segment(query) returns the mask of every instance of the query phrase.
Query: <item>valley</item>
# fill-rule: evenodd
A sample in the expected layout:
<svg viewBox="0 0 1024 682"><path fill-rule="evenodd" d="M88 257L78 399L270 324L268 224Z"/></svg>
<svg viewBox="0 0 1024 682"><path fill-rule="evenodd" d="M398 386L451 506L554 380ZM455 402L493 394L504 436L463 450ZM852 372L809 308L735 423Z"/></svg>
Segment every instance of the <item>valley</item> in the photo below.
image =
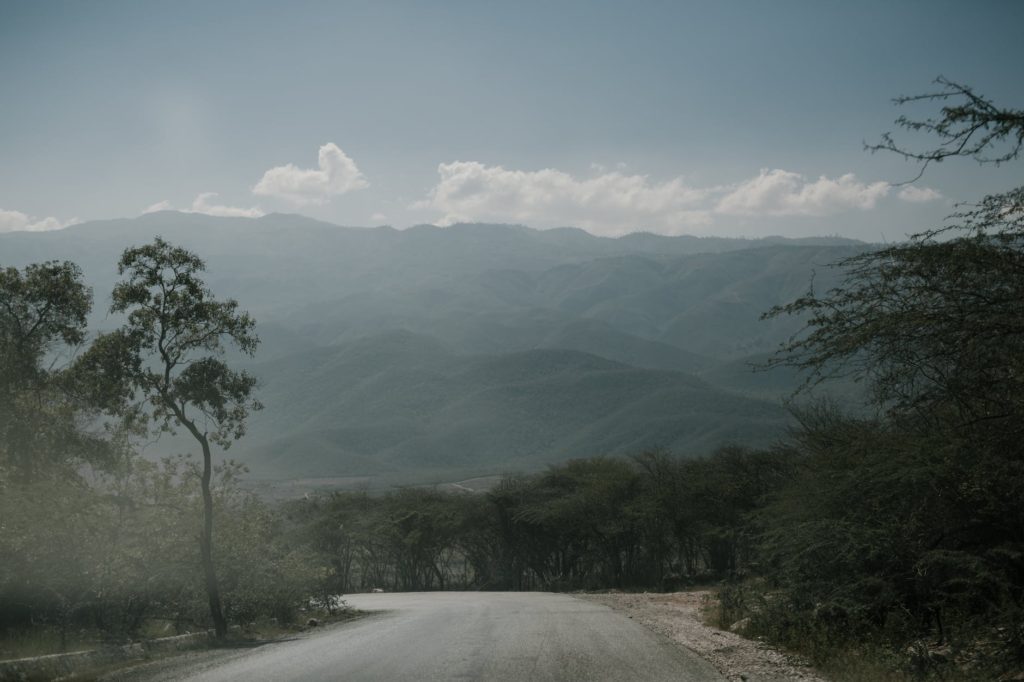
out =
<svg viewBox="0 0 1024 682"><path fill-rule="evenodd" d="M119 323L106 309L119 249L160 235L204 255L214 289L234 298L255 317L262 342L255 357L231 358L259 378L259 399L268 409L252 414L247 435L227 454L247 465L255 481L277 486L294 479L311 480L316 488L376 487L531 472L572 458L663 450L690 457L706 455L724 443L766 448L779 439L792 422L782 403L803 380L790 369L754 370L800 328L799 319L760 320L765 310L801 295L811 283L823 289L838 280L829 264L867 248L867 244L836 238L754 240L660 236L639 233L616 239L597 237L576 229L537 230L507 225L420 226L401 231L388 228L344 228L293 215L273 214L254 220L160 211L134 219L87 223L54 233L0 234L4 262L17 266L43 259L75 259L97 296L90 326L101 331ZM166 436L145 450L150 458L187 450L189 440ZM845 385L831 394L841 399L854 393Z"/></svg>

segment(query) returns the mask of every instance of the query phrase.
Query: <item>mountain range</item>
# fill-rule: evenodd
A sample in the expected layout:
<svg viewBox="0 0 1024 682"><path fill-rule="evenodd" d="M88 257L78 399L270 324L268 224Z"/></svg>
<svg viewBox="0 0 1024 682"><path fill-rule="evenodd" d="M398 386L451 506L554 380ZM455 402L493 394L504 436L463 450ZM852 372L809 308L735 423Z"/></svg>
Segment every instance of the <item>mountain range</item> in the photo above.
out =
<svg viewBox="0 0 1024 682"><path fill-rule="evenodd" d="M489 225L347 228L279 213L253 220L161 211L132 219L85 223L55 232L0 234L0 267L61 258L78 262L97 297L91 327L104 330L119 323L106 313L120 251L159 236L197 252L208 263L207 283L217 296L235 298L255 316L263 343L255 359L231 357L261 378L260 398L267 408L252 417L248 435L229 451L264 479L368 477L379 482L423 482L539 468L571 457L629 453L656 447L695 457L726 443L766 446L783 434L791 420L781 402L801 381L791 370L754 373L750 365L760 363L803 326L797 318L760 319L765 310L805 293L812 280L817 291L837 285L840 272L828 265L870 247L840 238L752 240L635 234L611 240L570 228L541 231L521 226Z"/></svg>

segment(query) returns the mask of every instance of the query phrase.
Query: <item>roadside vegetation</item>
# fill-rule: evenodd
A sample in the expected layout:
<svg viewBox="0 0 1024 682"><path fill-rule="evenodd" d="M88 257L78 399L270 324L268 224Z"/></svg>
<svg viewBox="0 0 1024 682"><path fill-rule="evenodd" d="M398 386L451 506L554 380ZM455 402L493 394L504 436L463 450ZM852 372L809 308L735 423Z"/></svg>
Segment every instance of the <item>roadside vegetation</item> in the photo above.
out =
<svg viewBox="0 0 1024 682"><path fill-rule="evenodd" d="M122 330L95 338L84 352L78 352L86 338L85 320L93 300L73 262L51 262L0 271L0 558L0 651L5 658L48 649L62 650L205 629L212 620L218 638L225 637L227 621L246 624L265 617L288 623L308 604L311 563L285 541L277 515L238 485L241 468L229 460L214 467L207 438L226 446L241 434L253 379L231 371L219 359L222 336L255 345L248 316L234 314L234 301L216 302L197 277L203 262L158 240L143 250L126 250L121 270L132 274L115 292L115 307L130 313ZM184 456L150 462L138 454L159 431L187 427L205 447L201 462ZM142 256L153 260L146 272L132 271ZM155 361L143 356L148 348L160 357Z"/></svg>

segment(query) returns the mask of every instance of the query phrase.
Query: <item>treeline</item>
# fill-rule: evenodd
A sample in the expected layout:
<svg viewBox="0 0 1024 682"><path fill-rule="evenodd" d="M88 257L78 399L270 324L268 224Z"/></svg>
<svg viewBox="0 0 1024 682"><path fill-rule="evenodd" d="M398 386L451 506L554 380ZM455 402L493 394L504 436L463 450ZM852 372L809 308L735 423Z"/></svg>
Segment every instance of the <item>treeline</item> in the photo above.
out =
<svg viewBox="0 0 1024 682"><path fill-rule="evenodd" d="M297 535L317 559L322 594L383 590L483 589L488 590L626 590L673 591L696 585L718 587L720 601L719 623L726 628L740 621L746 634L765 636L825 663L867 649L886 666L947 675L958 664L975 668L973 679L984 679L1024 663L1024 448L1017 433L998 421L980 423L965 431L959 422L850 418L825 405L795 412L800 422L787 445L761 451L727 447L704 459L683 459L658 452L630 457L575 460L534 475L508 478L485 494L455 493L413 488L382 494L351 492L289 503L284 509Z"/></svg>
<svg viewBox="0 0 1024 682"><path fill-rule="evenodd" d="M289 504L285 511L322 559L326 593L394 590L471 589L504 590L675 589L698 580L739 575L754 569L754 537L747 518L792 477L794 455L786 450L763 452L728 447L707 459L683 460L661 453L647 453L628 459L597 458L571 461L532 476L509 477L485 494L455 493L413 488L383 494L343 493Z"/></svg>

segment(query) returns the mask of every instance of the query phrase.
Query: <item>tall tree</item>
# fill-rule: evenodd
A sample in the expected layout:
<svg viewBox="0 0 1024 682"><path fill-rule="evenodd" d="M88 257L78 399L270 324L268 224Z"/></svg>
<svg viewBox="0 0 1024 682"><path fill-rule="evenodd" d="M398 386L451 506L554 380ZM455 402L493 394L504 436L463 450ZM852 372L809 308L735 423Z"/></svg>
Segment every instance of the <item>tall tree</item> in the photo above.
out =
<svg viewBox="0 0 1024 682"><path fill-rule="evenodd" d="M133 398L143 401L153 426L169 433L182 427L199 443L203 458L201 481L203 524L199 539L201 559L210 611L218 639L227 632L213 556L212 444L225 449L244 434L248 413L262 406L252 398L257 379L246 373L233 370L221 359L227 343L252 356L259 342L253 319L232 300L217 301L200 276L206 266L198 256L157 237L153 243L125 250L117 268L123 280L114 287L111 312L128 315L122 328L95 341L83 363L91 368L90 376L106 378L97 383L107 406Z"/></svg>

